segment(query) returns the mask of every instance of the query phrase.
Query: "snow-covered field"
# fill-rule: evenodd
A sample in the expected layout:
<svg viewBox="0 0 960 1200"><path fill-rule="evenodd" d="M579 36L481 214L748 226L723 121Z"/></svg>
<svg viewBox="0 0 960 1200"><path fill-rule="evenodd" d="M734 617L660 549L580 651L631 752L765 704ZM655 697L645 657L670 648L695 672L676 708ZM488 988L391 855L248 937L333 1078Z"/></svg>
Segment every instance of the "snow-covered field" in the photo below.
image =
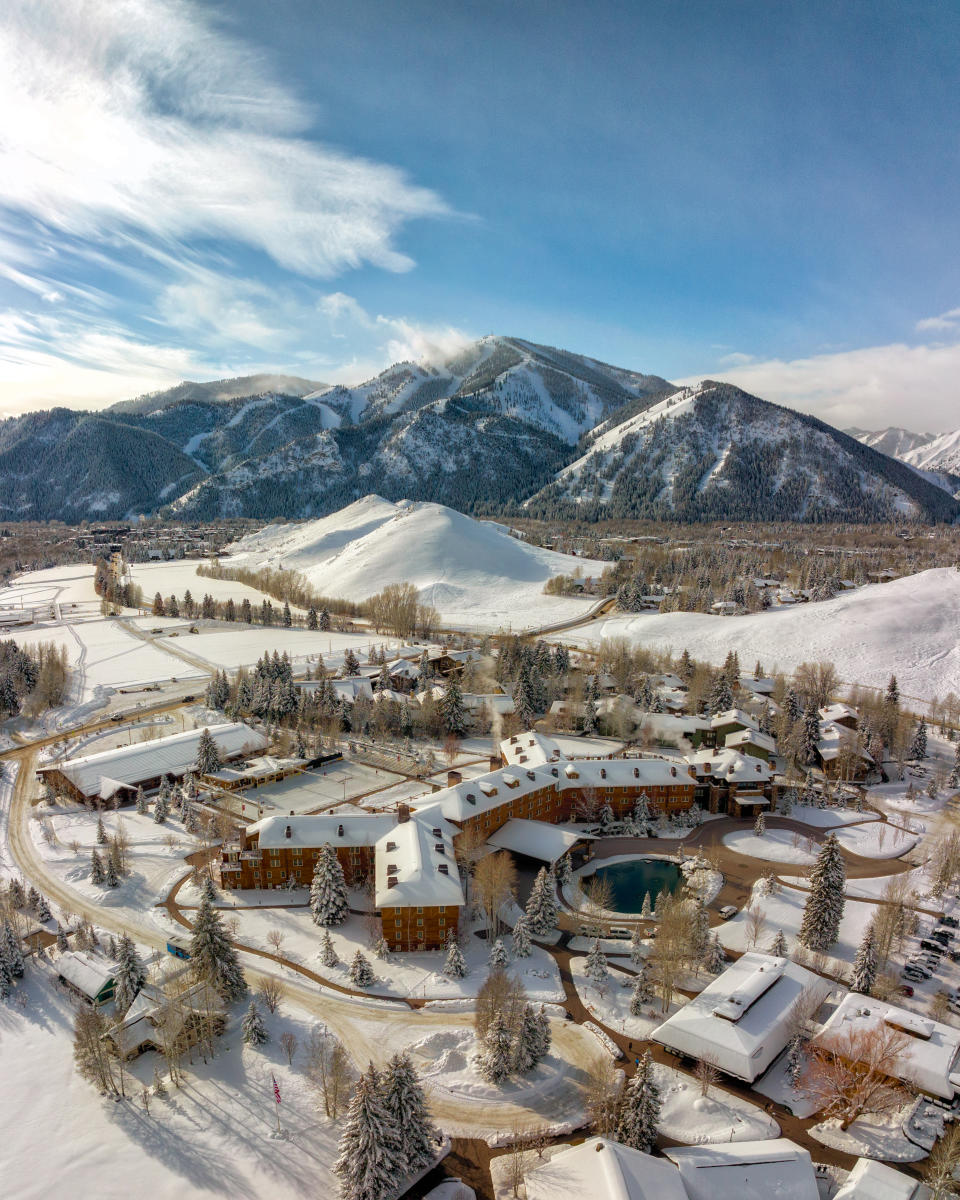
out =
<svg viewBox="0 0 960 1200"><path fill-rule="evenodd" d="M183 637L176 643L192 656L209 663L213 667L230 669L254 665L264 652L287 653L297 667L307 660L315 661L321 658L335 670L341 663L346 650L351 648L363 662L371 645L379 646L385 639L367 634L346 634L295 629L224 624L213 628L209 624L201 627L200 633Z"/></svg>
<svg viewBox="0 0 960 1200"><path fill-rule="evenodd" d="M902 1124L907 1112L901 1111L880 1117L875 1115L860 1117L844 1132L837 1120L824 1121L808 1130L813 1138L834 1149L862 1157L892 1162L914 1162L926 1157L926 1152L906 1138L902 1130Z"/></svg>
<svg viewBox="0 0 960 1200"><path fill-rule="evenodd" d="M865 810L861 813L853 809L827 807L822 809L816 806L795 804L790 808L789 818L819 828L832 828L848 824L879 820L879 814Z"/></svg>
<svg viewBox="0 0 960 1200"><path fill-rule="evenodd" d="M810 865L816 860L817 845L802 834L786 830L770 829L761 838L746 830L733 832L723 836L723 844L732 850L760 860L801 865Z"/></svg>
<svg viewBox="0 0 960 1200"><path fill-rule="evenodd" d="M654 998L645 1006L642 1016L632 1016L629 1010L635 975L612 969L605 980L599 985L585 975L586 957L575 957L570 960L570 971L578 996L593 1017L603 1025L630 1038L646 1039L654 1029L678 1009L678 1003L672 1003L667 1013L662 1013L659 998ZM621 950L628 950L628 944L621 943Z"/></svg>
<svg viewBox="0 0 960 1200"><path fill-rule="evenodd" d="M807 897L804 891L782 884L776 892L764 896L759 882L754 885L751 906L763 914L763 923L755 948L762 951L767 949L778 929L782 929L787 941L788 952L792 952L800 926ZM829 957L851 964L866 927L873 917L875 906L867 902L848 899L845 904L838 942L829 950ZM717 930L722 945L729 949L741 951L754 948L750 943L749 906L744 906L734 918L720 926Z"/></svg>
<svg viewBox="0 0 960 1200"><path fill-rule="evenodd" d="M903 694L927 699L956 690L960 672L960 647L955 636L960 620L960 572L940 567L885 584L871 585L826 601L739 617L727 617L693 613L622 615L605 618L559 636L573 646L595 646L604 638L623 637L639 645L668 648L678 654L684 647L696 658L722 664L728 652L735 649L745 661L760 658L767 670L795 671L803 661L832 661L842 680L884 688L892 672L896 674Z"/></svg>
<svg viewBox="0 0 960 1200"><path fill-rule="evenodd" d="M66 648L71 669L71 685L74 698L81 704L97 697L100 689L134 687L176 679L181 680L206 677L203 671L128 633L113 620L93 619L66 624L45 624L13 631L12 636L19 645L26 646L43 642L51 642Z"/></svg>
<svg viewBox="0 0 960 1200"><path fill-rule="evenodd" d="M923 826L918 822L919 828L912 833L900 827L882 822L878 822L864 827L856 826L848 827L838 831L836 836L843 848L859 856L882 859L897 858L905 854L917 844L923 831Z"/></svg>
<svg viewBox="0 0 960 1200"><path fill-rule="evenodd" d="M197 572L198 567L207 564L196 559L185 559L166 562L134 563L130 565L131 577L134 583L139 584L143 591L145 603L149 606L158 590L165 599L174 593L180 601L187 590L198 603L204 594L208 594L218 601L233 598L238 605L246 598L254 605L259 606L266 598L276 607L278 603L275 598L243 583L200 576Z"/></svg>
<svg viewBox="0 0 960 1200"><path fill-rule="evenodd" d="M424 602L436 608L447 624L493 631L502 628L522 629L575 618L589 610L592 600L545 596L542 589L549 578L562 574L599 575L605 564L563 555L514 539L503 525L474 520L442 505L404 501L395 504L372 494L330 516L302 524L270 525L233 545L228 563L255 569L265 566L298 570L323 594L358 600L371 596L390 583L410 582L418 588Z"/></svg>

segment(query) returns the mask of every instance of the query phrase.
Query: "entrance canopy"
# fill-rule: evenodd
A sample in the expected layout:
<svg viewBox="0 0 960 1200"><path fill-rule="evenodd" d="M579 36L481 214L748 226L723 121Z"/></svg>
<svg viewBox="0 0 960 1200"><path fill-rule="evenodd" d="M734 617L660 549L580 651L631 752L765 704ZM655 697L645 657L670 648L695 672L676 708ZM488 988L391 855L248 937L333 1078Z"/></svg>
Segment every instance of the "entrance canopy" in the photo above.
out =
<svg viewBox="0 0 960 1200"><path fill-rule="evenodd" d="M579 830L528 819L514 818L509 820L487 840L489 845L534 858L551 865L581 841L591 838Z"/></svg>

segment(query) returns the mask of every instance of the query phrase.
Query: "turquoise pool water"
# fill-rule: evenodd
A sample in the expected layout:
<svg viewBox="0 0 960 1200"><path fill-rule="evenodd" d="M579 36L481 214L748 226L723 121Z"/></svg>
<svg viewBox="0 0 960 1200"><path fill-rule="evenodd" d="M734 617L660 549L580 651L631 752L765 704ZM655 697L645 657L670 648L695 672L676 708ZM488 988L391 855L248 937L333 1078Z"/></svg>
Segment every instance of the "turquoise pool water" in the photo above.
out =
<svg viewBox="0 0 960 1200"><path fill-rule="evenodd" d="M656 859L639 858L604 866L598 866L595 875L609 882L612 893L611 909L623 913L640 913L645 893L650 892L651 905L655 902L658 892L664 889L672 893L682 881L681 871L675 863Z"/></svg>

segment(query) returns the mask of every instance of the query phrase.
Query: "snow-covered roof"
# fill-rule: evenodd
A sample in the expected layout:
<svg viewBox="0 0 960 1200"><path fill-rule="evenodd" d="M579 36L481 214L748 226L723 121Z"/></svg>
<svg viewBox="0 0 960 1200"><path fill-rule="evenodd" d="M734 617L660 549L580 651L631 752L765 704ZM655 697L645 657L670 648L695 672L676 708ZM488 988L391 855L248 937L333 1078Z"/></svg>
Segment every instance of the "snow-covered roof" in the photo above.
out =
<svg viewBox="0 0 960 1200"><path fill-rule="evenodd" d="M772 779L775 772L770 764L755 756L745 755L734 749L726 748L714 750L705 749L687 756L685 761L694 767L698 777L711 776L716 779L732 783L761 785Z"/></svg>
<svg viewBox="0 0 960 1200"><path fill-rule="evenodd" d="M513 698L505 693L485 693L481 694L469 693L462 693L462 700L465 708L469 711L481 711L486 708L493 712L503 715L512 714L515 710Z"/></svg>
<svg viewBox="0 0 960 1200"><path fill-rule="evenodd" d="M684 765L660 759L576 759L538 766L506 767L454 785L431 795L424 803L441 805L447 819L459 822L533 792L551 787L561 792L567 788L606 787L634 788L639 792L646 788L676 786L693 782Z"/></svg>
<svg viewBox="0 0 960 1200"><path fill-rule="evenodd" d="M789 960L755 952L747 952L676 1013L672 1015L651 1034L653 1040L693 1057L711 1057L721 1071L750 1082L762 1074L786 1045L791 1033L790 1018L791 1009L799 997L810 995L821 1001L830 989L825 980Z"/></svg>
<svg viewBox="0 0 960 1200"><path fill-rule="evenodd" d="M813 1163L807 1150L783 1137L762 1141L734 1142L669 1148L663 1153L677 1165L688 1200L818 1200L819 1194Z"/></svg>
<svg viewBox="0 0 960 1200"><path fill-rule="evenodd" d="M960 1088L960 1030L928 1018L919 1018L916 1014L886 1002L852 992L846 994L823 1027L820 1037L824 1039L853 1030L866 1030L885 1024L903 1032L910 1040L898 1059L897 1077L927 1093L951 1100Z"/></svg>
<svg viewBox="0 0 960 1200"><path fill-rule="evenodd" d="M831 761L839 757L843 753L855 752L862 761L870 763L874 761L872 757L862 745L858 743L857 734L846 726L839 725L832 721L822 721L820 725L820 741L816 744L821 757L825 761Z"/></svg>
<svg viewBox="0 0 960 1200"><path fill-rule="evenodd" d="M444 819L439 805L419 810L407 820L397 823L377 841L375 863L375 904L377 908L415 906L459 906L465 903L451 836L457 831Z"/></svg>
<svg viewBox="0 0 960 1200"><path fill-rule="evenodd" d="M776 742L772 737L752 729L733 732L726 735L724 742L725 748L736 749L743 745L751 745L763 749L772 754L776 753Z"/></svg>
<svg viewBox="0 0 960 1200"><path fill-rule="evenodd" d="M859 1158L842 1185L834 1195L833 1200L911 1200L917 1194L920 1186L916 1179L875 1160Z"/></svg>
<svg viewBox="0 0 960 1200"><path fill-rule="evenodd" d="M114 980L117 965L109 960L85 951L66 951L60 957L57 964L57 973L90 999L95 999L105 987Z"/></svg>
<svg viewBox="0 0 960 1200"><path fill-rule="evenodd" d="M580 1145L564 1149L526 1173L524 1179L527 1200L582 1200L587 1195L593 1200L687 1200L687 1195L678 1170L661 1160L608 1139L591 1138Z"/></svg>
<svg viewBox="0 0 960 1200"><path fill-rule="evenodd" d="M553 864L585 836L578 830L535 820L511 818L488 839L488 844L498 848L532 857L549 864Z"/></svg>
<svg viewBox="0 0 960 1200"><path fill-rule="evenodd" d="M99 794L102 780L106 777L112 785L131 785L163 775L182 776L194 766L202 730L198 729L178 733L147 742L123 746L49 765L39 770L58 770L86 795ZM264 749L268 743L264 735L240 722L210 726L209 731L222 758L233 758L250 751Z"/></svg>
<svg viewBox="0 0 960 1200"><path fill-rule="evenodd" d="M244 766L235 768L227 767L215 772L211 772L207 778L225 782L234 782L238 780L248 780L252 782L285 771L291 771L306 764L306 759L268 755L252 757Z"/></svg>
<svg viewBox="0 0 960 1200"><path fill-rule="evenodd" d="M300 847L317 848L329 842L332 846L373 846L383 834L394 827L398 821L395 814L345 813L339 814L323 814L311 816L270 816L246 827L247 837L256 836L260 848L287 848Z"/></svg>
<svg viewBox="0 0 960 1200"><path fill-rule="evenodd" d="M741 687L752 692L756 695L767 696L773 692L775 687L775 679L764 677L755 680L752 676L741 675L739 681Z"/></svg>
<svg viewBox="0 0 960 1200"><path fill-rule="evenodd" d="M860 716L859 711L854 707L841 702L835 702L828 706L820 708L819 712L820 720L828 722L838 721L842 719L852 719L859 722Z"/></svg>
<svg viewBox="0 0 960 1200"><path fill-rule="evenodd" d="M711 726L715 729L728 724L736 723L747 729L758 730L759 726L756 719L741 709L734 708L717 714L711 718Z"/></svg>
<svg viewBox="0 0 960 1200"><path fill-rule="evenodd" d="M537 732L529 730L501 741L499 747L501 758L505 763L535 767L566 758L559 746L553 739Z"/></svg>

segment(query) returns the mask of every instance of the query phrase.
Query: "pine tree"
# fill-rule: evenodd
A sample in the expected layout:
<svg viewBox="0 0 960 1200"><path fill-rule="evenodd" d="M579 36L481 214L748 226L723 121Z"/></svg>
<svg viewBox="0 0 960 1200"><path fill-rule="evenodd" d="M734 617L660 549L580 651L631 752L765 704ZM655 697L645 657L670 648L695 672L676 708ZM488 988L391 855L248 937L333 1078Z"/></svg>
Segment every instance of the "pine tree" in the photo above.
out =
<svg viewBox="0 0 960 1200"><path fill-rule="evenodd" d="M661 1102L659 1089L654 1079L653 1066L649 1051L645 1051L636 1072L625 1088L621 1102L615 1134L616 1140L629 1147L649 1154L656 1144L657 1126L660 1116Z"/></svg>
<svg viewBox="0 0 960 1200"><path fill-rule="evenodd" d="M102 815L98 813L98 816L96 830L96 841L98 845L103 846L107 844L107 833L102 819Z"/></svg>
<svg viewBox="0 0 960 1200"><path fill-rule="evenodd" d="M160 824L165 823L166 819L169 814L169 800L163 788L161 788L156 797L154 804L154 822Z"/></svg>
<svg viewBox="0 0 960 1200"><path fill-rule="evenodd" d="M593 945L588 953L584 969L586 976L598 984L604 981L608 974L606 958L599 945L599 939L594 939Z"/></svg>
<svg viewBox="0 0 960 1200"><path fill-rule="evenodd" d="M353 650L348 648L344 655L343 666L343 676L346 677L356 676L359 672L360 665L359 660Z"/></svg>
<svg viewBox="0 0 960 1200"><path fill-rule="evenodd" d="M381 1200L398 1191L405 1174L406 1157L401 1145L402 1136L384 1102L379 1078L372 1063L367 1072L359 1079L348 1109L338 1147L338 1156L333 1169L340 1181L341 1195L345 1200Z"/></svg>
<svg viewBox="0 0 960 1200"><path fill-rule="evenodd" d="M866 930L857 951L852 968L851 990L866 996L870 996L875 982L878 969L878 961L873 923L871 923Z"/></svg>
<svg viewBox="0 0 960 1200"><path fill-rule="evenodd" d="M139 815L146 815L148 812L148 804L142 786L138 786L135 803L136 811Z"/></svg>
<svg viewBox="0 0 960 1200"><path fill-rule="evenodd" d="M554 865L554 875L558 886L562 888L569 883L571 876L571 867L568 855L562 855ZM958 770L960 770L960 759L958 759ZM960 750L960 743L958 743L958 750Z"/></svg>
<svg viewBox="0 0 960 1200"><path fill-rule="evenodd" d="M45 924L52 919L51 911L45 897L41 894L38 899L36 910L36 915L38 922Z"/></svg>
<svg viewBox="0 0 960 1200"><path fill-rule="evenodd" d="M0 944L0 1001L6 1000L10 995L13 989L13 979L4 945Z"/></svg>
<svg viewBox="0 0 960 1200"><path fill-rule="evenodd" d="M631 934L630 945L630 960L635 965L641 965L645 960L642 935L642 930L638 926L633 929Z"/></svg>
<svg viewBox="0 0 960 1200"><path fill-rule="evenodd" d="M308 608L307 621L307 629L311 631L316 631L318 628L318 616L316 608L312 605Z"/></svg>
<svg viewBox="0 0 960 1200"><path fill-rule="evenodd" d="M820 739L820 728L819 713L815 699L811 697L804 711L803 718L803 726L800 753L801 760L804 764L811 765L817 762L817 750Z"/></svg>
<svg viewBox="0 0 960 1200"><path fill-rule="evenodd" d="M402 1052L392 1055L381 1077L381 1091L384 1107L394 1126L400 1133L400 1146L404 1159L404 1172L408 1176L420 1171L434 1161L441 1135L431 1120L424 1091L408 1053Z"/></svg>
<svg viewBox="0 0 960 1200"><path fill-rule="evenodd" d="M154 1096L161 1099L167 1097L167 1090L158 1066L155 1065L153 1074L152 1091Z"/></svg>
<svg viewBox="0 0 960 1200"><path fill-rule="evenodd" d="M438 714L446 732L461 738L467 729L467 718L463 702L461 686L457 673L453 672L448 678L447 687L437 706Z"/></svg>
<svg viewBox="0 0 960 1200"><path fill-rule="evenodd" d="M512 1038L502 1013L498 1011L494 1014L485 1036L482 1050L477 1060L478 1071L484 1079L493 1084L498 1084L509 1074L513 1059Z"/></svg>
<svg viewBox="0 0 960 1200"><path fill-rule="evenodd" d="M390 948L385 938L381 936L374 945L374 953L377 958L382 961L388 960L390 956Z"/></svg>
<svg viewBox="0 0 960 1200"><path fill-rule="evenodd" d="M21 943L9 919L5 919L3 929L3 941L7 963L11 974L14 979L22 978L24 974L24 961Z"/></svg>
<svg viewBox="0 0 960 1200"><path fill-rule="evenodd" d="M761 838L765 837L765 817L764 813L761 809L757 814L754 826L754 837Z"/></svg>
<svg viewBox="0 0 960 1200"><path fill-rule="evenodd" d="M709 708L711 715L716 716L733 708L733 695L730 683L722 670L716 678L710 697Z"/></svg>
<svg viewBox="0 0 960 1200"><path fill-rule="evenodd" d="M641 919L652 919L653 912L650 893L649 890L645 892L641 909Z"/></svg>
<svg viewBox="0 0 960 1200"><path fill-rule="evenodd" d="M698 963L702 962L707 953L711 937L709 921L709 914L702 900L698 897L691 922L689 937L690 953Z"/></svg>
<svg viewBox="0 0 960 1200"><path fill-rule="evenodd" d="M927 728L925 719L921 716L914 732L908 756L911 760L919 762L926 758L927 754Z"/></svg>
<svg viewBox="0 0 960 1200"><path fill-rule="evenodd" d="M960 740L958 740L955 750L955 758L952 770L948 780L948 786L951 788L960 788Z"/></svg>
<svg viewBox="0 0 960 1200"><path fill-rule="evenodd" d="M508 962L508 957L501 938L497 938L492 947L488 958L489 964L493 967L505 967Z"/></svg>
<svg viewBox="0 0 960 1200"><path fill-rule="evenodd" d="M374 983L376 978L370 963L358 948L349 968L349 977L356 988L368 988Z"/></svg>
<svg viewBox="0 0 960 1200"><path fill-rule="evenodd" d="M532 727L535 717L535 712L527 670L523 669L518 677L514 687L513 696L514 709L522 727L528 729Z"/></svg>
<svg viewBox="0 0 960 1200"><path fill-rule="evenodd" d="M310 906L313 920L316 925L334 926L343 924L348 914L348 904L347 891L343 870L332 846L327 842L320 850L316 863L310 890Z"/></svg>
<svg viewBox="0 0 960 1200"><path fill-rule="evenodd" d="M96 850L93 850L91 854L91 873L90 877L91 883L95 886L100 887L104 886L106 880L106 876L103 862Z"/></svg>
<svg viewBox="0 0 960 1200"><path fill-rule="evenodd" d="M540 1036L536 1013L529 1003L525 1003L523 1009L519 1028L513 1049L512 1070L523 1075L536 1065Z"/></svg>
<svg viewBox="0 0 960 1200"><path fill-rule="evenodd" d="M328 968L336 966L339 962L333 943L328 930L325 930L321 941L320 960L322 965Z"/></svg>
<svg viewBox="0 0 960 1200"><path fill-rule="evenodd" d="M455 939L451 936L448 942L447 955L441 972L449 978L464 978L467 973L467 966L461 950Z"/></svg>
<svg viewBox="0 0 960 1200"><path fill-rule="evenodd" d="M631 1016L642 1016L643 1006L651 1002L653 994L646 966L636 975L631 994L629 1009Z"/></svg>
<svg viewBox="0 0 960 1200"><path fill-rule="evenodd" d="M512 932L511 947L514 958L519 959L529 957L531 953L531 947L528 929L528 919L524 913L516 921Z"/></svg>
<svg viewBox="0 0 960 1200"><path fill-rule="evenodd" d="M223 930L219 914L208 899L203 898L199 906L190 945L190 966L195 979L211 985L225 1003L230 1003L242 998L246 991L246 984L236 951Z"/></svg>
<svg viewBox="0 0 960 1200"><path fill-rule="evenodd" d="M56 936L57 940L57 950L62 953L67 951L69 948L69 944L67 932L62 926L58 924Z"/></svg>
<svg viewBox="0 0 960 1200"><path fill-rule="evenodd" d="M115 859L111 854L107 856L105 870L105 882L108 887L114 888L119 886L120 880Z"/></svg>
<svg viewBox="0 0 960 1200"><path fill-rule="evenodd" d="M8 888L8 895L9 903L12 908L18 909L23 908L26 902L25 890L22 882L19 878L15 878L10 881Z"/></svg>
<svg viewBox="0 0 960 1200"><path fill-rule="evenodd" d="M792 1037L789 1043L786 1064L786 1073L793 1087L797 1088L800 1083L805 1064L805 1057L803 1051L803 1033L797 1032Z"/></svg>
<svg viewBox="0 0 960 1200"><path fill-rule="evenodd" d="M844 861L838 840L834 833L828 833L810 875L810 888L798 937L799 941L813 952L827 951L837 940L845 903L844 894L846 878Z"/></svg>
<svg viewBox="0 0 960 1200"><path fill-rule="evenodd" d="M885 701L892 706L896 706L899 704L900 696L898 683L895 675L891 675L885 695Z"/></svg>
<svg viewBox="0 0 960 1200"><path fill-rule="evenodd" d="M127 1011L146 981L146 969L131 938L124 932L120 937L117 945L114 1000L117 1011L123 1013Z"/></svg>
<svg viewBox="0 0 960 1200"><path fill-rule="evenodd" d="M557 908L553 886L553 879L544 866L538 872L526 905L526 911L530 932L535 936L546 936L555 928L557 920Z"/></svg>
<svg viewBox="0 0 960 1200"><path fill-rule="evenodd" d="M785 936L782 929L779 928L770 946L768 953L773 956L782 958L787 956L787 944Z"/></svg>
<svg viewBox="0 0 960 1200"><path fill-rule="evenodd" d="M265 1045L269 1040L269 1035L262 1015L258 1007L255 999L251 999L249 1006L241 1024L242 1039L244 1043L255 1046Z"/></svg>
<svg viewBox="0 0 960 1200"><path fill-rule="evenodd" d="M321 612L318 619L318 626L321 631L329 631L331 627L331 620L329 612L324 608Z"/></svg>
<svg viewBox="0 0 960 1200"><path fill-rule="evenodd" d="M719 940L719 936L715 933L709 944L707 951L703 961L704 968L711 974L719 974L723 969L726 961L726 957L722 946Z"/></svg>
<svg viewBox="0 0 960 1200"><path fill-rule="evenodd" d="M194 766L196 776L203 776L218 771L222 765L220 755L216 743L209 730L206 726L201 732L197 747L197 754Z"/></svg>

